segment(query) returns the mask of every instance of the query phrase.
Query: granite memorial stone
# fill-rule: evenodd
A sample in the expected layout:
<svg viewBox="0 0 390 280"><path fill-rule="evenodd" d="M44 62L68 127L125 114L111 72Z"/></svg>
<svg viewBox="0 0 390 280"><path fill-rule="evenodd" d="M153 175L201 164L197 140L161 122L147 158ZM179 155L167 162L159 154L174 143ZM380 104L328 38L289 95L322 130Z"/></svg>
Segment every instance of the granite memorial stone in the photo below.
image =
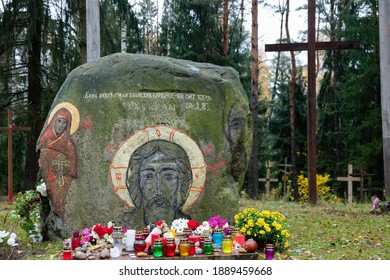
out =
<svg viewBox="0 0 390 280"><path fill-rule="evenodd" d="M217 214L233 220L233 215L238 212L238 201L249 159L252 135L250 111L247 97L240 83L237 72L232 68L150 55L114 54L102 58L96 62L82 65L71 72L57 94L37 144L40 155L39 162L42 176L47 186L49 206L42 218L44 234L50 239L69 237L73 231L113 221L125 227L141 229L145 225L161 220L171 223L173 219L184 217L202 221Z"/></svg>

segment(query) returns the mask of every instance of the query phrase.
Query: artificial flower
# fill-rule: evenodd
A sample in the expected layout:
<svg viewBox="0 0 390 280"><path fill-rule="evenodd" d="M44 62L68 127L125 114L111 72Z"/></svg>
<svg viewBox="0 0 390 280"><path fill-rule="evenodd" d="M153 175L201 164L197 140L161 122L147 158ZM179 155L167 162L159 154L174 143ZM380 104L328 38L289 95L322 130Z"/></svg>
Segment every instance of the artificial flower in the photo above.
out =
<svg viewBox="0 0 390 280"><path fill-rule="evenodd" d="M46 197L47 195L47 188L45 183L42 179L38 185L37 185L36 189L42 196Z"/></svg>
<svg viewBox="0 0 390 280"><path fill-rule="evenodd" d="M163 221L158 221L157 223L156 221L156 226L162 230L164 229L164 225Z"/></svg>
<svg viewBox="0 0 390 280"><path fill-rule="evenodd" d="M81 237L80 241L81 245L87 244L92 241L93 237L92 238L91 230L87 228L83 228L85 229L81 232Z"/></svg>
<svg viewBox="0 0 390 280"><path fill-rule="evenodd" d="M219 216L221 215L216 215L212 217L207 221L212 229L223 229L228 227L228 225L227 220L221 217Z"/></svg>
<svg viewBox="0 0 390 280"><path fill-rule="evenodd" d="M185 227L186 229L188 226L187 224L189 220L184 218L178 218L173 221L170 228L176 230L176 233L183 233Z"/></svg>
<svg viewBox="0 0 390 280"><path fill-rule="evenodd" d="M96 224L92 229L92 233L95 239L98 239L105 238L112 234L112 229L113 231L112 225L112 223L110 227L109 225L104 227L99 224Z"/></svg>
<svg viewBox="0 0 390 280"><path fill-rule="evenodd" d="M187 222L187 226L193 231L197 230L196 229L200 224L194 220L190 220Z"/></svg>
<svg viewBox="0 0 390 280"><path fill-rule="evenodd" d="M197 227L194 232L195 233L199 235L202 235L205 231L209 231L211 232L212 230L208 222L209 221L205 221Z"/></svg>

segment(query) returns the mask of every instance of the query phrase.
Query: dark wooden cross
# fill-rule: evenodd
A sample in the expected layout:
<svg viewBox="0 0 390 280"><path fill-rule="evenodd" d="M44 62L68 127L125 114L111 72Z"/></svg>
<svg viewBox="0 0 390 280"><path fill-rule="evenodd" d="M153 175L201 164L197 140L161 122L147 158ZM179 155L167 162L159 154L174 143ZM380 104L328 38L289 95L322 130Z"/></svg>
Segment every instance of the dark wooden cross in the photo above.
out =
<svg viewBox="0 0 390 280"><path fill-rule="evenodd" d="M355 42L315 42L315 0L308 0L308 43L295 43L273 44L265 44L265 52L279 51L301 51L306 50L308 54L308 172L309 194L309 202L313 204L317 203L316 176L316 95L316 80L315 57L316 50L330 50L353 49L359 48L359 43Z"/></svg>
<svg viewBox="0 0 390 280"><path fill-rule="evenodd" d="M270 161L267 161L266 164L266 178L259 178L258 181L260 182L264 182L266 183L265 188L266 186L266 198L268 199L270 196L270 183L273 182L278 182L278 179L276 178L271 178L270 163Z"/></svg>
<svg viewBox="0 0 390 280"><path fill-rule="evenodd" d="M8 202L11 203L13 202L13 187L12 160L12 136L14 131L28 131L32 129L29 127L17 127L13 124L12 117L12 110L9 106L8 108L8 126L6 127L0 127L0 131L6 131L8 134Z"/></svg>
<svg viewBox="0 0 390 280"><path fill-rule="evenodd" d="M370 191L371 187L371 177L375 174L370 174L365 171L363 165L360 165L360 172L358 173L354 173L350 174L351 176L355 178L359 178L360 186L357 190L359 191L360 197L360 202L363 203L364 201L363 191ZM364 183L366 176L369 180L368 188L364 188Z"/></svg>

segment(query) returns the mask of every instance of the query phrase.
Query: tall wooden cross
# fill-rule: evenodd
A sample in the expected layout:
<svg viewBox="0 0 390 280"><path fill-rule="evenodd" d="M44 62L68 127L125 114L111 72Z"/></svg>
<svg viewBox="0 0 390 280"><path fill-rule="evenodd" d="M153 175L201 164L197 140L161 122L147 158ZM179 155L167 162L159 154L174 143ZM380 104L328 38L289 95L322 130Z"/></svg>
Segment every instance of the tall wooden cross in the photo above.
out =
<svg viewBox="0 0 390 280"><path fill-rule="evenodd" d="M306 50L308 54L308 166L309 202L313 204L317 204L316 175L316 164L317 166L316 157L316 80L315 57L316 50L330 50L353 49L359 48L359 43L355 42L315 42L315 0L308 0L308 43L295 43L273 44L265 44L265 52L278 51L299 51Z"/></svg>
<svg viewBox="0 0 390 280"><path fill-rule="evenodd" d="M11 108L9 106L8 108L8 126L6 127L0 127L0 131L6 131L8 134L8 202L11 203L13 202L13 181L12 164L13 166L12 159L12 140L13 132L16 131L28 131L32 129L29 127L17 127L13 124L12 117L13 112Z"/></svg>
<svg viewBox="0 0 390 280"><path fill-rule="evenodd" d="M384 174L386 176L384 181L386 189L386 194L390 196L390 1L379 1L379 30L380 40L379 38L380 46L380 62L381 84L381 92L382 124L383 146Z"/></svg>
<svg viewBox="0 0 390 280"><path fill-rule="evenodd" d="M276 178L271 178L270 163L270 161L267 161L266 164L266 178L259 178L258 181L261 182L265 182L266 184L266 198L268 199L270 195L270 183L273 182L278 182L278 179Z"/></svg>
<svg viewBox="0 0 390 280"><path fill-rule="evenodd" d="M86 28L87 38L87 62L94 62L100 58L100 15L99 0L86 0L86 18L87 24Z"/></svg>

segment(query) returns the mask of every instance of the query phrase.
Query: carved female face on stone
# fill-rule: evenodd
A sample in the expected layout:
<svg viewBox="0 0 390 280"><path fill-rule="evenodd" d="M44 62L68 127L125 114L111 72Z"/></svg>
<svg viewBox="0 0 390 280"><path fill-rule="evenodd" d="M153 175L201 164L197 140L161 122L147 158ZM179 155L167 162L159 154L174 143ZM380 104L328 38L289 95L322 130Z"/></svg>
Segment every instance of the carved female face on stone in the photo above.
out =
<svg viewBox="0 0 390 280"><path fill-rule="evenodd" d="M245 125L243 117L243 113L242 111L236 103L230 110L229 112L228 119L228 126L227 130L228 136L228 140L232 150L236 146L241 139L245 130Z"/></svg>
<svg viewBox="0 0 390 280"><path fill-rule="evenodd" d="M62 135L62 134L65 130L67 126L67 120L64 118L60 117L55 120L54 129L55 132L58 137Z"/></svg>
<svg viewBox="0 0 390 280"><path fill-rule="evenodd" d="M162 140L157 140L146 143L135 151L129 163L129 168L134 176L128 177L128 189L135 205L140 208L144 208L144 219L146 224L160 220L171 220L175 219L186 199L191 181L192 174L188 157L182 147L176 144ZM131 187L135 185L138 187Z"/></svg>

